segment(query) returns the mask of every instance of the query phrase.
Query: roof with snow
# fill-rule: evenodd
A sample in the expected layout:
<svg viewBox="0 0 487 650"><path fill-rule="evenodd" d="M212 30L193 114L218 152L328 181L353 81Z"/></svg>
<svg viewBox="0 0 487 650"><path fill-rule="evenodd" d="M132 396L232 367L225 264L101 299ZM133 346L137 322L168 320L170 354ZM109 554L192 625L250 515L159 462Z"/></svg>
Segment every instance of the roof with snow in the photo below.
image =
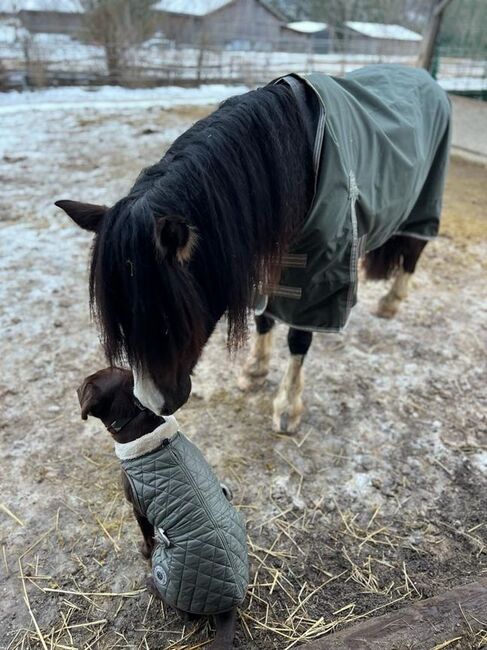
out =
<svg viewBox="0 0 487 650"><path fill-rule="evenodd" d="M371 38L410 41L421 41L423 36L400 25L394 24L371 23L367 22L346 21L345 25L354 31Z"/></svg>
<svg viewBox="0 0 487 650"><path fill-rule="evenodd" d="M50 11L68 13L82 13L84 10L79 0L0 0L0 12L5 13L16 13L23 10L30 11Z"/></svg>
<svg viewBox="0 0 487 650"><path fill-rule="evenodd" d="M169 13L185 14L196 16L203 16L213 12L232 2L234 0L160 0L152 6L152 9Z"/></svg>
<svg viewBox="0 0 487 650"><path fill-rule="evenodd" d="M327 29L327 23L312 21L297 21L286 24L286 27L294 31L307 34L312 34L317 33L323 31Z"/></svg>
<svg viewBox="0 0 487 650"><path fill-rule="evenodd" d="M159 0L153 3L152 8L154 10L163 12L195 16L205 16L212 13L235 1L233 0ZM265 0L255 0L269 12L273 14L275 17L284 22L285 18L283 14Z"/></svg>

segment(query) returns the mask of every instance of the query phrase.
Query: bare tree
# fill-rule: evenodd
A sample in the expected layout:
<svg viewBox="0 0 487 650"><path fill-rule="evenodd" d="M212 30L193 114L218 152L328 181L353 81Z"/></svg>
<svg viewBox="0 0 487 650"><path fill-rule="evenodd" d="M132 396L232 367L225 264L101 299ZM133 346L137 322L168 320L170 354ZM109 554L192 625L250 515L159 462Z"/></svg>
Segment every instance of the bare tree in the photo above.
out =
<svg viewBox="0 0 487 650"><path fill-rule="evenodd" d="M43 54L42 49L36 41L35 36L26 29L22 28L16 31L16 40L20 45L24 56L25 68L25 82L27 87L38 88L42 87L46 85L46 78L47 66Z"/></svg>
<svg viewBox="0 0 487 650"><path fill-rule="evenodd" d="M151 4L150 0L82 0L86 11L84 18L84 34L88 41L104 47L107 69L111 83L120 83L125 79L128 62L128 56L131 49L152 35L154 31L150 8Z"/></svg>
<svg viewBox="0 0 487 650"><path fill-rule="evenodd" d="M440 30L445 10L452 0L433 0L431 10L430 20L429 21L422 42L417 65L426 69L430 70L432 63L435 46Z"/></svg>

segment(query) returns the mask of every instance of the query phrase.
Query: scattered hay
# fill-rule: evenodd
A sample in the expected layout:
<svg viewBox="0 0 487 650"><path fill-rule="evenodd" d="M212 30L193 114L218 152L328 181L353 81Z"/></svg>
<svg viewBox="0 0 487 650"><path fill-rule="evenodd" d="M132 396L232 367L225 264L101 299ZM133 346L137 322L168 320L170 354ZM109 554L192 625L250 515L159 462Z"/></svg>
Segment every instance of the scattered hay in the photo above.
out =
<svg viewBox="0 0 487 650"><path fill-rule="evenodd" d="M314 579L302 582L296 568L305 560L299 537L308 534L309 512L297 513L291 508L281 509L276 502L276 513L259 524L255 538L251 535L248 541L252 571L247 600L239 615L242 633L250 642L265 637L276 640L273 645L287 649L335 631L343 626L421 595L410 576L405 562L395 563L391 558L402 538L380 523L380 508L374 509L362 525L356 515L338 510L336 533L342 544L340 552L344 567L340 572L330 571L326 559L317 554L312 563ZM103 554L109 552L124 555L123 533L126 514L115 493L101 514L90 518L91 504L87 504L80 519L85 521L83 534L93 540L91 546L99 557L83 558L58 522L65 517L57 512L54 524L18 558L18 577L21 581L25 604L32 620L33 629L19 629L10 641L7 650L21 650L41 646L43 650L112 647L150 648L164 641L168 650L186 650L203 647L212 631L205 620L186 626L141 586L126 590L114 590L96 580L103 575ZM40 559L48 549L68 552L76 569L75 574L62 579L49 575ZM40 624L36 612L43 610L48 603L54 604L49 624ZM133 615L133 609L127 606L128 601L137 601L140 615L122 628L117 622ZM374 594L380 601L375 607L365 610L359 594ZM357 588L356 598L337 607L337 590L351 593ZM380 568L394 574L395 579L386 581L376 572ZM257 543L257 539L270 539L268 544ZM137 535L134 523L130 535ZM99 568L94 570L92 559Z"/></svg>

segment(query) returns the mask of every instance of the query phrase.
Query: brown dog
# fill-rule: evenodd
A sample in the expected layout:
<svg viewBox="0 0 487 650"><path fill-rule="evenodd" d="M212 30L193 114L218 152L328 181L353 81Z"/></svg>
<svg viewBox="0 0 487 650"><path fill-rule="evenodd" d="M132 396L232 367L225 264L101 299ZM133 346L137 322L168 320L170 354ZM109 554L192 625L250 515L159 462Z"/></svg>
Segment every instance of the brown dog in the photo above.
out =
<svg viewBox="0 0 487 650"><path fill-rule="evenodd" d="M81 411L81 416L85 421L89 415L99 418L111 434L116 443L130 443L151 432L165 422L164 418L143 407L133 395L133 375L129 370L114 367L101 370L87 377L77 390ZM125 496L132 505L134 514L143 536L141 551L144 558L150 560L154 547L154 528L145 516L138 510L136 502L133 496L131 486L124 472L122 470L122 482ZM232 647L235 632L236 610L226 613L215 615L216 631L215 639L209 648L213 650L226 650ZM160 594L154 586L152 578L148 578L148 587L153 594L160 599ZM185 619L198 617L178 610L179 614Z"/></svg>

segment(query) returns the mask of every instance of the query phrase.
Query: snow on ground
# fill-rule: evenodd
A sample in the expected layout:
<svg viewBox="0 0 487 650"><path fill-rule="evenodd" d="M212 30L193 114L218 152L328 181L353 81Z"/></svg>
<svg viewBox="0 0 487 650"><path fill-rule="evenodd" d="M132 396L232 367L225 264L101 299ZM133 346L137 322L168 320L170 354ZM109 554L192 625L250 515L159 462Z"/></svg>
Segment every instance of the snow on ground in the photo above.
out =
<svg viewBox="0 0 487 650"><path fill-rule="evenodd" d="M446 78L448 77L438 78L438 83L448 92L454 91L487 92L487 78L467 77L462 77Z"/></svg>
<svg viewBox="0 0 487 650"><path fill-rule="evenodd" d="M154 88L145 88L131 89L118 86L51 88L29 92L12 91L7 93L0 93L0 114L14 113L33 110L66 110L87 108L112 111L115 105L117 110L124 107L131 108L136 107L141 110L153 106L168 108L179 105L194 106L218 103L233 95L242 93L248 90L247 86L237 85L208 84L192 88L187 88L179 86L166 86Z"/></svg>

